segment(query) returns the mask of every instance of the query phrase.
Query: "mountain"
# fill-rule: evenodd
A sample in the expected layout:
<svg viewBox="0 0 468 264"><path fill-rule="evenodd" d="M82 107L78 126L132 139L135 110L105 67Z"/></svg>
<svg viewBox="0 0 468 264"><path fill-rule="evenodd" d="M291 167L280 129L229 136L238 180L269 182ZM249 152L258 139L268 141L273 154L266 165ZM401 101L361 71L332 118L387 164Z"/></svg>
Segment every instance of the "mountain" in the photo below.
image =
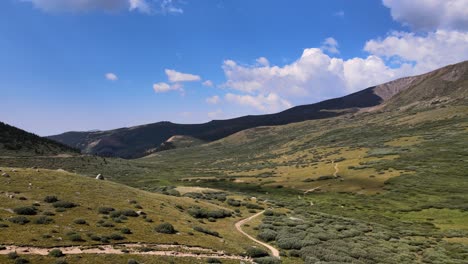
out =
<svg viewBox="0 0 468 264"><path fill-rule="evenodd" d="M0 150L3 156L35 156L42 155L44 156L62 154L75 154L79 153L79 150L49 139L41 137L1 122L0 123Z"/></svg>
<svg viewBox="0 0 468 264"><path fill-rule="evenodd" d="M466 89L462 89L461 83L466 82L468 62L467 61L449 66L418 76L402 78L397 80L365 89L349 95L308 105L297 106L278 113L265 115L251 115L225 120L215 120L201 124L176 124L169 122L161 122L133 127L105 131L89 132L69 132L48 137L51 139L73 147L81 149L84 153L89 153L104 156L113 156L125 158L136 158L144 156L156 149L164 142L173 136L178 135L189 136L204 141L212 141L220 139L246 129L262 126L274 126L310 120L328 118L351 113L356 113L363 110L370 111L377 109L399 107L412 104L416 106L421 102L432 104L452 102L456 102L466 97ZM427 102L428 98L440 101Z"/></svg>

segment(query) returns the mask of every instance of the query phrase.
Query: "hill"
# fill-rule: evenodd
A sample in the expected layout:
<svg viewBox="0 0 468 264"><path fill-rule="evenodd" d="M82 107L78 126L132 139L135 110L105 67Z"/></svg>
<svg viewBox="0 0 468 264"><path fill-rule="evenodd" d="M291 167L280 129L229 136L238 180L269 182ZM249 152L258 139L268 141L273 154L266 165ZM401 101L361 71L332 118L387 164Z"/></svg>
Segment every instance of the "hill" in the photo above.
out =
<svg viewBox="0 0 468 264"><path fill-rule="evenodd" d="M90 257L85 252L106 251L115 255L107 257L105 264L119 259L117 254L127 251L131 254L144 254L157 256L171 255L177 251L181 257L192 254L198 258L211 255L224 259L229 263L229 259L244 259L240 256L250 244L240 232L235 231L234 223L242 219L241 214L250 215L245 207L236 207L240 213L234 213L234 208L221 200L214 202L199 201L186 197L178 197L146 192L113 182L85 177L60 170L0 168L3 174L0 179L0 261L5 250L15 250L21 254L32 254L41 255L42 250L46 253L55 247L70 255L68 260L73 260L72 254L81 254L84 261ZM205 217L197 215L193 212L207 212L212 215L213 219L202 221ZM135 258L127 255L126 259Z"/></svg>
<svg viewBox="0 0 468 264"><path fill-rule="evenodd" d="M25 131L1 122L0 123L0 151L2 152L2 156L37 156L41 155L45 156L63 154L78 154L79 150L49 139L40 137L31 133Z"/></svg>
<svg viewBox="0 0 468 264"><path fill-rule="evenodd" d="M48 137L54 140L82 150L85 153L126 158L136 158L144 156L158 147L172 136L181 135L189 136L204 141L214 141L249 128L264 126L281 125L309 120L328 118L356 112L362 109L387 105L397 106L415 103L426 98L435 98L440 95L440 100L450 102L458 97L462 98L466 97L466 92L462 89L462 94L457 93L458 83L465 80L468 62L464 62L449 66L423 75L399 79L388 83L369 88L340 98L332 99L309 105L297 106L279 113L266 115L248 116L225 120L216 120L202 124L176 124L169 122L161 122L128 128L122 128L114 130L93 132L70 132ZM436 93L441 94L430 94L429 89ZM445 86L443 93L440 85ZM422 90L416 87L424 87ZM438 89L429 88L430 86Z"/></svg>

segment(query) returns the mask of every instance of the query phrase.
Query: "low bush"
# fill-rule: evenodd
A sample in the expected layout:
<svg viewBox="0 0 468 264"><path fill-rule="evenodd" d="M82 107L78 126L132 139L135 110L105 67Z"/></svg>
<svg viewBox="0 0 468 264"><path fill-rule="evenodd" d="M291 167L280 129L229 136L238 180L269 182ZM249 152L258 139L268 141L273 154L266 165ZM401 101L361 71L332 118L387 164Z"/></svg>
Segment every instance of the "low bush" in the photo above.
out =
<svg viewBox="0 0 468 264"><path fill-rule="evenodd" d="M176 232L176 231L172 224L168 223L162 223L155 227L155 231L159 233L168 234L175 234Z"/></svg>
<svg viewBox="0 0 468 264"><path fill-rule="evenodd" d="M278 258L267 256L268 257L255 258L255 263L260 264L280 264L281 262Z"/></svg>
<svg viewBox="0 0 468 264"><path fill-rule="evenodd" d="M206 262L207 263L211 263L220 264L222 263L221 260L214 258L208 258Z"/></svg>
<svg viewBox="0 0 468 264"><path fill-rule="evenodd" d="M121 231L121 233L126 234L132 234L131 230L128 228L123 228L119 231Z"/></svg>
<svg viewBox="0 0 468 264"><path fill-rule="evenodd" d="M56 208L73 208L77 206L78 206L78 205L72 202L64 201L56 201L58 202L54 202L53 205Z"/></svg>
<svg viewBox="0 0 468 264"><path fill-rule="evenodd" d="M260 239L267 242L275 240L277 235L277 232L273 230L269 229L265 229L263 230L256 236Z"/></svg>
<svg viewBox="0 0 468 264"><path fill-rule="evenodd" d="M63 252L59 249L52 249L49 253L48 255L52 257L56 257L56 258L64 256Z"/></svg>
<svg viewBox="0 0 468 264"><path fill-rule="evenodd" d="M268 252L263 249L255 247L250 247L246 250L246 254L250 257L255 258L259 258L269 256Z"/></svg>
<svg viewBox="0 0 468 264"><path fill-rule="evenodd" d="M226 200L227 204L231 206L238 207L241 205L241 201L229 198L229 199Z"/></svg>
<svg viewBox="0 0 468 264"><path fill-rule="evenodd" d="M86 220L82 219L75 219L74 222L76 224L83 225L87 224Z"/></svg>
<svg viewBox="0 0 468 264"><path fill-rule="evenodd" d="M24 207L18 207L13 209L14 212L19 215L36 215L37 213L36 208L35 208L31 206L28 206Z"/></svg>
<svg viewBox="0 0 468 264"><path fill-rule="evenodd" d="M246 208L251 209L256 209L260 210L264 209L264 207L260 205L252 203L247 203L245 204Z"/></svg>
<svg viewBox="0 0 468 264"><path fill-rule="evenodd" d="M139 216L137 212L133 210L129 209L127 209L122 211L121 210L121 214L128 217L137 217Z"/></svg>
<svg viewBox="0 0 468 264"><path fill-rule="evenodd" d="M133 259L129 259L127 262L127 264L139 264L139 262Z"/></svg>
<svg viewBox="0 0 468 264"><path fill-rule="evenodd" d="M23 216L15 216L17 217L12 217L8 219L11 222L17 224L23 225L29 223L30 221L29 219Z"/></svg>
<svg viewBox="0 0 468 264"><path fill-rule="evenodd" d="M34 222L36 224L48 224L53 222L55 221L51 218L46 216L41 216L37 218Z"/></svg>
<svg viewBox="0 0 468 264"><path fill-rule="evenodd" d="M106 214L106 215L110 213L111 212L115 211L115 209L111 207L99 207L98 210L99 213L102 214Z"/></svg>
<svg viewBox="0 0 468 264"><path fill-rule="evenodd" d="M30 262L26 259L21 257L17 258L16 258L14 262L14 264L27 264Z"/></svg>
<svg viewBox="0 0 468 264"><path fill-rule="evenodd" d="M115 233L112 234L108 237L112 240L118 240L116 241L124 240L125 238L125 237L119 234Z"/></svg>
<svg viewBox="0 0 468 264"><path fill-rule="evenodd" d="M221 237L220 236L218 232L209 230L199 226L195 226L197 227L192 228L196 231L206 234L217 237Z"/></svg>
<svg viewBox="0 0 468 264"><path fill-rule="evenodd" d="M86 241L81 237L82 236L76 233L73 233L68 235L68 239L73 242L81 242Z"/></svg>
<svg viewBox="0 0 468 264"><path fill-rule="evenodd" d="M57 196L47 196L44 198L44 202L49 203L53 203L58 201L58 200Z"/></svg>

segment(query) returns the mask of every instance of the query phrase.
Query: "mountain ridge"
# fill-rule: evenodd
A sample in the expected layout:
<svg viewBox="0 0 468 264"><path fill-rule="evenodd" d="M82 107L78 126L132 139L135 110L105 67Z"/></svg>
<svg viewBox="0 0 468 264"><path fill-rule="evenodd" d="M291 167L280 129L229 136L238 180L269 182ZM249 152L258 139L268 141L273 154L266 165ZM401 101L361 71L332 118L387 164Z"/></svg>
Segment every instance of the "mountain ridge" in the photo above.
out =
<svg viewBox="0 0 468 264"><path fill-rule="evenodd" d="M364 108L371 112L374 108L400 106L416 102L420 95L425 93L426 87L418 88L426 83L443 86L448 82L466 81L468 62L467 61L452 65L449 65L431 72L415 76L401 78L356 92L342 97L325 100L314 104L296 106L278 113L262 115L250 115L224 120L214 120L200 124L178 124L167 121L111 130L94 132L67 132L62 134L50 136L48 138L73 147L81 149L85 153L106 156L115 156L123 158L137 158L147 155L151 149L157 148L172 136L177 135L189 136L204 141L214 141L246 129L263 126L274 126L310 120L334 117L350 113L357 113ZM404 99L394 100L399 94L418 87L416 94L412 93ZM467 97L464 92L462 97ZM433 95L437 95L437 90Z"/></svg>

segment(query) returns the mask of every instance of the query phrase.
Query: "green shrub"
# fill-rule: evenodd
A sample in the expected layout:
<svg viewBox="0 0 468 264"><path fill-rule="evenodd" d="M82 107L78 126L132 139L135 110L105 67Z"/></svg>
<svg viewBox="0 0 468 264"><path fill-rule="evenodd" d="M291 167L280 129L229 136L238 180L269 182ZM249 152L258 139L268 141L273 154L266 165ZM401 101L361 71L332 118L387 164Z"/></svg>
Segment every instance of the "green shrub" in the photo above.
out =
<svg viewBox="0 0 468 264"><path fill-rule="evenodd" d="M229 199L226 200L227 204L231 206L238 207L241 205L241 201L229 198Z"/></svg>
<svg viewBox="0 0 468 264"><path fill-rule="evenodd" d="M255 209L260 210L264 209L264 207L260 205L252 203L247 203L245 204L246 208L251 209Z"/></svg>
<svg viewBox="0 0 468 264"><path fill-rule="evenodd" d="M273 230L269 229L265 229L263 230L256 236L260 239L267 242L275 240L277 235L277 232Z"/></svg>
<svg viewBox="0 0 468 264"><path fill-rule="evenodd" d="M267 256L269 256L268 252L263 249L255 247L250 247L246 250L246 254L250 257L255 258L259 258Z"/></svg>
<svg viewBox="0 0 468 264"><path fill-rule="evenodd" d="M36 208L35 208L31 206L28 206L24 207L18 207L13 209L14 212L19 215L36 215L37 213Z"/></svg>
<svg viewBox="0 0 468 264"><path fill-rule="evenodd" d="M123 228L119 231L121 231L121 233L126 234L132 234L131 230L128 228Z"/></svg>
<svg viewBox="0 0 468 264"><path fill-rule="evenodd" d="M5 228L9 227L7 224L1 223L0 224L0 228Z"/></svg>
<svg viewBox="0 0 468 264"><path fill-rule="evenodd" d="M58 198L55 196L47 196L44 198L44 202L49 203L53 203L58 201Z"/></svg>
<svg viewBox="0 0 468 264"><path fill-rule="evenodd" d="M127 262L127 264L139 264L139 262L133 259L129 259Z"/></svg>
<svg viewBox="0 0 468 264"><path fill-rule="evenodd" d="M168 234L175 234L176 232L172 224L168 223L162 223L155 227L155 231L159 233Z"/></svg>
<svg viewBox="0 0 468 264"><path fill-rule="evenodd" d="M56 201L58 202L54 202L53 205L56 208L73 208L77 206L78 206L78 205L72 202L64 201Z"/></svg>
<svg viewBox="0 0 468 264"><path fill-rule="evenodd" d="M214 258L208 258L206 262L209 263L221 264L222 263L221 260Z"/></svg>
<svg viewBox="0 0 468 264"><path fill-rule="evenodd" d="M12 217L8 219L11 222L17 224L23 225L29 223L30 221L29 219L23 216L15 216L17 217Z"/></svg>
<svg viewBox="0 0 468 264"><path fill-rule="evenodd" d="M9 252L7 255L8 258L11 259L16 259L20 256L15 252Z"/></svg>
<svg viewBox="0 0 468 264"><path fill-rule="evenodd" d="M77 242L81 242L85 241L81 236L81 235L74 233L69 235L68 234L68 238L70 241Z"/></svg>
<svg viewBox="0 0 468 264"><path fill-rule="evenodd" d="M221 237L220 236L218 232L209 230L199 226L195 226L197 227L192 228L196 231L206 234L217 237Z"/></svg>
<svg viewBox="0 0 468 264"><path fill-rule="evenodd" d="M56 257L56 258L64 256L63 252L59 249L52 249L49 253L48 255L52 257Z"/></svg>
<svg viewBox="0 0 468 264"><path fill-rule="evenodd" d="M41 216L37 218L34 222L36 224L48 224L53 222L55 221L51 218L46 216Z"/></svg>
<svg viewBox="0 0 468 264"><path fill-rule="evenodd" d="M28 264L29 262L27 259L19 257L20 258L16 258L14 264Z"/></svg>
<svg viewBox="0 0 468 264"><path fill-rule="evenodd" d="M119 234L115 233L112 234L108 237L113 240L124 240L125 238L125 237Z"/></svg>
<svg viewBox="0 0 468 264"><path fill-rule="evenodd" d="M66 260L62 259L58 259L60 260L56 260L55 263L56 264L67 264Z"/></svg>
<svg viewBox="0 0 468 264"><path fill-rule="evenodd" d="M87 224L86 220L82 219L75 219L74 222L76 224L83 225Z"/></svg>
<svg viewBox="0 0 468 264"><path fill-rule="evenodd" d="M99 213L102 214L106 214L106 215L110 213L111 212L115 211L115 209L111 207L99 207L98 210Z"/></svg>
<svg viewBox="0 0 468 264"><path fill-rule="evenodd" d="M268 257L255 258L255 263L260 264L280 264L281 262L278 258L267 256Z"/></svg>
<svg viewBox="0 0 468 264"><path fill-rule="evenodd" d="M137 217L139 216L138 213L133 210L129 209L128 209L121 211L121 214L125 216L132 217Z"/></svg>

